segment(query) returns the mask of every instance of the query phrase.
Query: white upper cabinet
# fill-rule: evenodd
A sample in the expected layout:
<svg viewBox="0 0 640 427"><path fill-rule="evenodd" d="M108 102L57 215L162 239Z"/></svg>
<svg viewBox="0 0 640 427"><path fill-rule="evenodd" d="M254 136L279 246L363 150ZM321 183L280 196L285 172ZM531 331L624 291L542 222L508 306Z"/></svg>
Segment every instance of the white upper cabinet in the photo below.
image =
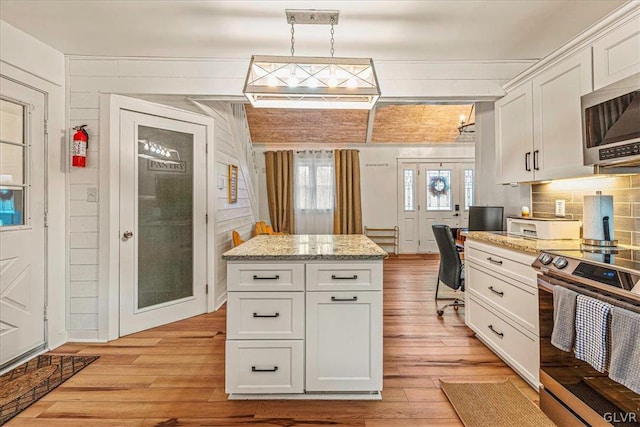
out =
<svg viewBox="0 0 640 427"><path fill-rule="evenodd" d="M496 133L496 152L498 168L498 178L500 183L520 182L533 180L532 156L533 144L532 103L532 84L529 80L496 102L495 107Z"/></svg>
<svg viewBox="0 0 640 427"><path fill-rule="evenodd" d="M602 87L615 82L636 73L640 72L640 13L637 14L620 26L596 41L593 45L594 90Z"/></svg>
<svg viewBox="0 0 640 427"><path fill-rule="evenodd" d="M581 108L581 96L592 91L591 53L589 49L584 50L572 56L533 78L533 140L532 167L534 180L543 180L569 178L593 174L593 168L583 166Z"/></svg>

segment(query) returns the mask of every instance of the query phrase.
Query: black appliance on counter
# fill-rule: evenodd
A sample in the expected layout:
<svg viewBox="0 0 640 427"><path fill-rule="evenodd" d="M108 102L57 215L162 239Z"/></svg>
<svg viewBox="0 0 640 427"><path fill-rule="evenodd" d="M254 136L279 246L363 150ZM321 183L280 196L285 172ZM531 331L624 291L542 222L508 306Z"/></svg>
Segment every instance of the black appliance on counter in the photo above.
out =
<svg viewBox="0 0 640 427"><path fill-rule="evenodd" d="M601 373L587 363L576 358L573 352L562 351L551 344L554 317L553 288L560 285L576 292L640 314L640 258L635 259L631 249L583 247L583 250L569 250L542 252L531 266L538 271L540 351L540 407L558 426L614 426L619 427L640 426L640 395L609 378L607 373Z"/></svg>

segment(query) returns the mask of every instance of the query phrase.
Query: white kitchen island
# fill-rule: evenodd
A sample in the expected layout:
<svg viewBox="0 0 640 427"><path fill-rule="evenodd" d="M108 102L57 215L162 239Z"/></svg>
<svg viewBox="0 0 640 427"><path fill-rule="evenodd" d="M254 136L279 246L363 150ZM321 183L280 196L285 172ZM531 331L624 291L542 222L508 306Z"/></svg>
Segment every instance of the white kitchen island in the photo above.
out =
<svg viewBox="0 0 640 427"><path fill-rule="evenodd" d="M364 235L260 235L225 253L222 258L227 260L227 290L226 391L231 399L380 399L383 366L382 261L388 254Z"/></svg>

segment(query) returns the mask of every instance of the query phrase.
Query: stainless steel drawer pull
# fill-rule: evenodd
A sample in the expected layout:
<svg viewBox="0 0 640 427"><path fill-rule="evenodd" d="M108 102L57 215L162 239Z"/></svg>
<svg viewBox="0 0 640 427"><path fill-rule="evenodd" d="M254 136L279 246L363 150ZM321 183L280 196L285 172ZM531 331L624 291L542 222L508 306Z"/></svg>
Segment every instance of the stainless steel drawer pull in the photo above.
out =
<svg viewBox="0 0 640 427"><path fill-rule="evenodd" d="M264 315L258 314L254 312L253 315L254 318L275 318L279 317L279 313L277 312L274 314L266 314Z"/></svg>
<svg viewBox="0 0 640 427"><path fill-rule="evenodd" d="M494 325L489 325L488 327L490 330L501 338L503 338L504 337L504 333L496 331L493 326Z"/></svg>
<svg viewBox="0 0 640 427"><path fill-rule="evenodd" d="M254 366L251 367L252 372L275 372L278 370L278 366L275 366L271 369L258 369Z"/></svg>
<svg viewBox="0 0 640 427"><path fill-rule="evenodd" d="M277 280L279 279L279 275L277 275L270 277L260 277L256 275L254 275L253 278L253 280Z"/></svg>
<svg viewBox="0 0 640 427"><path fill-rule="evenodd" d="M354 274L353 276L349 277L342 277L334 275L331 276L332 280L357 280L358 278L358 276Z"/></svg>
<svg viewBox="0 0 640 427"><path fill-rule="evenodd" d="M504 292L495 290L492 285L487 288L492 292L502 297L504 296Z"/></svg>
<svg viewBox="0 0 640 427"><path fill-rule="evenodd" d="M487 260L492 263L498 265L502 265L503 262L500 260L496 260L491 257L487 257Z"/></svg>
<svg viewBox="0 0 640 427"><path fill-rule="evenodd" d="M337 301L335 302L346 301L357 301L359 297L355 296L351 298L347 298L341 299L343 298L337 298L333 296L331 297L331 301Z"/></svg>

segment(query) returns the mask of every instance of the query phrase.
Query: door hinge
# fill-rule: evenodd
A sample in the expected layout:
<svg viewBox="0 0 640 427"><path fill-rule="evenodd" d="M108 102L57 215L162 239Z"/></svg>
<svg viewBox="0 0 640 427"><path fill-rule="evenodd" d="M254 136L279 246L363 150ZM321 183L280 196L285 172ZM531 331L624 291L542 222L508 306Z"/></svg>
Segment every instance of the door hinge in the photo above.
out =
<svg viewBox="0 0 640 427"><path fill-rule="evenodd" d="M420 171L418 168L417 172L418 176L420 175Z"/></svg>
<svg viewBox="0 0 640 427"><path fill-rule="evenodd" d="M209 292L209 287L207 283L205 286L205 293L208 294Z"/></svg>
<svg viewBox="0 0 640 427"><path fill-rule="evenodd" d="M421 244L421 242L419 239L418 241L418 246L422 245Z"/></svg>
<svg viewBox="0 0 640 427"><path fill-rule="evenodd" d="M48 213L46 210L44 213L44 227L48 227Z"/></svg>
<svg viewBox="0 0 640 427"><path fill-rule="evenodd" d="M205 214L205 223L209 224L208 223L208 214Z"/></svg>
<svg viewBox="0 0 640 427"><path fill-rule="evenodd" d="M43 308L43 312L44 320L47 321L48 319L48 312L47 308L49 308L45 305Z"/></svg>
<svg viewBox="0 0 640 427"><path fill-rule="evenodd" d="M209 143L205 144L205 153L208 154L208 144Z"/></svg>
<svg viewBox="0 0 640 427"><path fill-rule="evenodd" d="M44 134L47 135L48 135L48 120L44 120Z"/></svg>

